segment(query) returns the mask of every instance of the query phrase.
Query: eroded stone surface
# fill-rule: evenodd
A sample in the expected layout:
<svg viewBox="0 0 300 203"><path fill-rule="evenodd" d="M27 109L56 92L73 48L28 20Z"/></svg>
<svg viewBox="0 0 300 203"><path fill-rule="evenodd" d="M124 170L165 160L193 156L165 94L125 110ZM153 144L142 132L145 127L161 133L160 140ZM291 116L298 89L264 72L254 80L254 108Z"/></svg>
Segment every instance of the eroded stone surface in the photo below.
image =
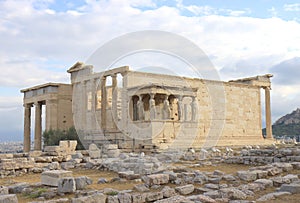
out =
<svg viewBox="0 0 300 203"><path fill-rule="evenodd" d="M68 177L72 177L72 171L58 170L53 170L51 171L46 171L41 174L41 183L44 185L54 186L58 186L58 183L61 178Z"/></svg>

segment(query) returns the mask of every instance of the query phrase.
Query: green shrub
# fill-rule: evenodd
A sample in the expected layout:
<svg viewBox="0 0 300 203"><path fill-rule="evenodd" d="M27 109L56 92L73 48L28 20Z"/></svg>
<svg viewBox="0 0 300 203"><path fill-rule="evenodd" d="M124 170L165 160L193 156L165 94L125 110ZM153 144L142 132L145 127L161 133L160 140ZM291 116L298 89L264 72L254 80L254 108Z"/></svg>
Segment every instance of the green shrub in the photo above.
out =
<svg viewBox="0 0 300 203"><path fill-rule="evenodd" d="M81 142L77 133L75 127L70 127L68 130L64 131L58 129L56 130L51 129L43 132L43 137L44 145L47 146L59 145L59 141L62 140L77 140L77 145L76 149L79 150L83 150L84 148L84 147Z"/></svg>

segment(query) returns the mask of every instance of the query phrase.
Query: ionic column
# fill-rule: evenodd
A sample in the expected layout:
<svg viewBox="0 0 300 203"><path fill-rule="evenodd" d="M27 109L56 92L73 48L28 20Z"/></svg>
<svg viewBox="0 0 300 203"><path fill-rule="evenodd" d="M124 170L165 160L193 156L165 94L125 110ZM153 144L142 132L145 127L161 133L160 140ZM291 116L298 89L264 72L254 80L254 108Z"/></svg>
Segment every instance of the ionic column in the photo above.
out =
<svg viewBox="0 0 300 203"><path fill-rule="evenodd" d="M112 80L112 111L114 122L114 126L116 129L117 119L118 119L117 112L117 105L118 95L117 78L117 74L113 74L112 76L111 74Z"/></svg>
<svg viewBox="0 0 300 203"><path fill-rule="evenodd" d="M101 129L104 130L105 130L106 126L106 106L107 102L106 91L106 76L103 76L101 79L101 85L100 83L101 87Z"/></svg>
<svg viewBox="0 0 300 203"><path fill-rule="evenodd" d="M31 129L31 104L24 104L24 135L23 150L24 152L28 152L30 151L31 141L30 133Z"/></svg>
<svg viewBox="0 0 300 203"><path fill-rule="evenodd" d="M42 124L41 120L42 108L42 104L40 102L36 102L35 105L35 126L34 143L34 150L41 150L41 144Z"/></svg>
<svg viewBox="0 0 300 203"><path fill-rule="evenodd" d="M271 116L271 112L270 95L270 87L266 87L264 88L265 90L265 109L266 125L266 138L270 138L271 140L272 136L272 129Z"/></svg>

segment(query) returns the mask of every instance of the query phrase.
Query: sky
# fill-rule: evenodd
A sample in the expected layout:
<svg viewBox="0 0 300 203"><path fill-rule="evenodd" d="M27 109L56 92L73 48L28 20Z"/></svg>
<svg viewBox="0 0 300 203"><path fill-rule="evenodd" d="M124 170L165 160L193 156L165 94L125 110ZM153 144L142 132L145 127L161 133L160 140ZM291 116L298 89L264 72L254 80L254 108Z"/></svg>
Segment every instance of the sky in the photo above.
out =
<svg viewBox="0 0 300 203"><path fill-rule="evenodd" d="M273 122L300 106L300 5L299 1L279 0L274 1L268 0L168 0L113 0L109 1L83 0L0 0L0 141L23 140L23 116L22 95L20 89L48 82L60 82L69 83L69 76L66 70L79 60L85 62L94 51L103 44L119 36L132 32L146 30L159 30L174 33L189 39L204 51L213 64L222 80L227 80L264 74L269 73L273 74L271 97Z"/></svg>

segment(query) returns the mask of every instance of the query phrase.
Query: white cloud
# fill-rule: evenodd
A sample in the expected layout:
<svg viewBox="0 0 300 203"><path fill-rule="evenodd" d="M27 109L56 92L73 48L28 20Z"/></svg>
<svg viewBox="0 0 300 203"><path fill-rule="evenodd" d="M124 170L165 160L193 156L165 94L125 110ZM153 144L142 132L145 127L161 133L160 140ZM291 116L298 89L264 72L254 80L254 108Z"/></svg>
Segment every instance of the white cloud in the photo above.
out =
<svg viewBox="0 0 300 203"><path fill-rule="evenodd" d="M294 4L285 4L284 6L284 10L287 11L300 11L300 3L296 3Z"/></svg>
<svg viewBox="0 0 300 203"><path fill-rule="evenodd" d="M0 8L0 42L1 46L0 53L0 87L10 86L21 88L51 81L68 81L68 76L65 70L77 61L84 61L102 44L120 35L133 31L154 29L177 33L191 40L205 51L220 72L222 78L227 80L232 78L245 77L257 74L264 74L270 71L271 67L283 61L300 55L300 23L295 21L286 21L279 18L262 19L251 17L239 17L240 15L249 14L251 10L225 10L204 6L190 6L186 7L178 1L177 7L163 6L159 7L150 0L138 1L100 1L88 0L85 5L75 8L71 6L69 10L59 12L49 8L50 2L46 1L40 6L35 5L37 1L31 0L25 1L0 1ZM277 86L274 85L273 91L277 98L288 97L296 92L288 91L291 85L283 85L276 90ZM184 8L195 14L194 16L186 16L182 15ZM286 5L286 9L297 9L297 6ZM220 16L221 13L232 16ZM280 105L275 102L273 108ZM283 111L289 108L282 108Z"/></svg>

